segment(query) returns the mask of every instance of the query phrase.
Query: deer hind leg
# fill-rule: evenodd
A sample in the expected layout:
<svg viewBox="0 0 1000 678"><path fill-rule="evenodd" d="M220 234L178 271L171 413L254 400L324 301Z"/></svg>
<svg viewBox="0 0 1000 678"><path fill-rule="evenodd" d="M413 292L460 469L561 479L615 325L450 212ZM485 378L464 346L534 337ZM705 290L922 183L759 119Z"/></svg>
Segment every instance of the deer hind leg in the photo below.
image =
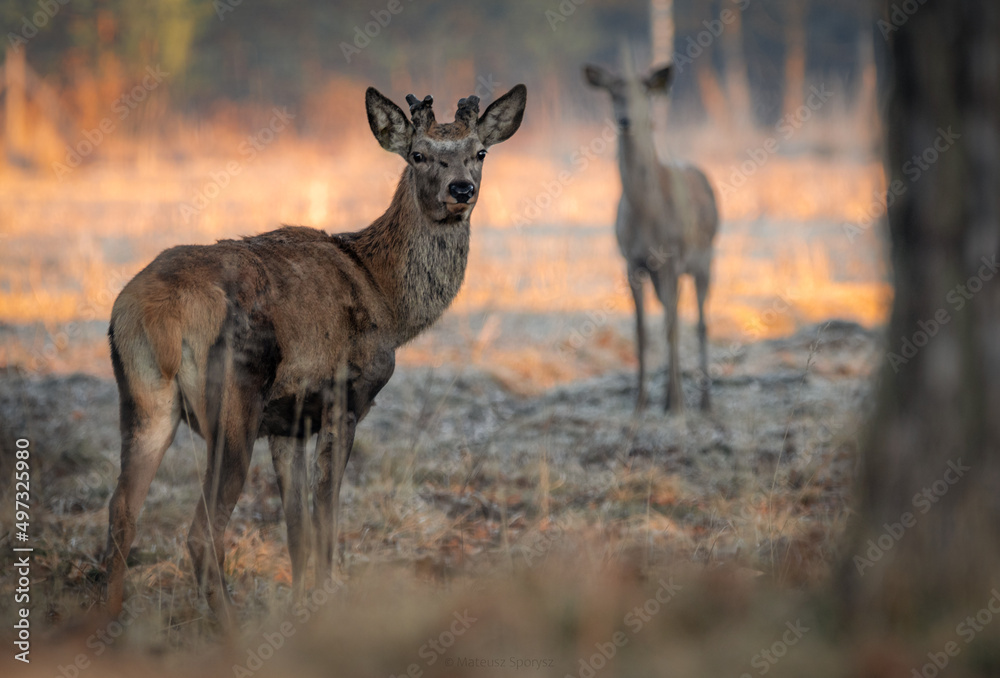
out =
<svg viewBox="0 0 1000 678"><path fill-rule="evenodd" d="M638 391L636 403L636 412L644 409L647 403L645 353L646 355L646 332L644 316L643 280L644 271L641 267L628 266L628 280L634 303L636 324L636 342L638 365Z"/></svg>
<svg viewBox="0 0 1000 678"><path fill-rule="evenodd" d="M307 507L308 482L306 460L306 440L304 436L279 436L273 435L269 437L269 446L282 500L286 524L288 545L293 577L293 599L300 600L304 592L305 572L312 545L312 537L309 513Z"/></svg>
<svg viewBox="0 0 1000 678"><path fill-rule="evenodd" d="M208 447L208 460L202 492L188 538L188 545L199 590L222 623L230 627L233 621L228 592L224 581L225 531L245 483L255 440L259 429L263 408L262 386L240 365L226 367L231 362L213 349L209 359L211 365L206 384L207 426L202 427Z"/></svg>
<svg viewBox="0 0 1000 678"><path fill-rule="evenodd" d="M684 408L684 403L680 371L678 341L678 275L669 267L665 267L654 278L657 294L665 309L665 326L668 349L668 369L665 387L666 394L665 405L665 411L672 411L681 412Z"/></svg>
<svg viewBox="0 0 1000 678"><path fill-rule="evenodd" d="M116 616L122 611L127 564L126 560L136 533L136 522L152 481L166 451L173 439L180 420L180 399L176 382L166 382L158 375L150 381L159 380L157 384L130 384L125 376L117 349L112 343L112 360L120 392L121 456L121 469L116 488L109 503L109 527L105 558L105 570L107 574L106 606L109 614Z"/></svg>
<svg viewBox="0 0 1000 678"><path fill-rule="evenodd" d="M705 305L710 283L709 272L705 271L694 274L698 309L698 321L699 359L701 379L701 410L706 411L711 410L711 378L708 365L707 328L705 317Z"/></svg>

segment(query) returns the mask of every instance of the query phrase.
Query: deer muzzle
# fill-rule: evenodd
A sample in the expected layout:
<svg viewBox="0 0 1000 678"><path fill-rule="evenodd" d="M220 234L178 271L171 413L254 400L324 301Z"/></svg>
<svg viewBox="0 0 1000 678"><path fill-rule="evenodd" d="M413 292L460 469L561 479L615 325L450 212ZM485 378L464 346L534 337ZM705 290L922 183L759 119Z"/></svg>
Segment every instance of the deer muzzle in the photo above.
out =
<svg viewBox="0 0 1000 678"><path fill-rule="evenodd" d="M461 180L455 181L449 184L449 193L458 203L467 204L472 203L475 192L475 185L469 181Z"/></svg>

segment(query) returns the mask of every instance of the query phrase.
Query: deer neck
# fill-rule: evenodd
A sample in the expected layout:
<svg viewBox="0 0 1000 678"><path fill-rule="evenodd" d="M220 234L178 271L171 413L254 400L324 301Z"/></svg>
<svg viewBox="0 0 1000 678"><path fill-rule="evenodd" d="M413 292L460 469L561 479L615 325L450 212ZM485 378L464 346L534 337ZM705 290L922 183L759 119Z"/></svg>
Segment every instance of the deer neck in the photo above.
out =
<svg viewBox="0 0 1000 678"><path fill-rule="evenodd" d="M469 216L449 223L430 220L419 208L413 169L408 166L404 171L389 208L370 226L357 234L355 241L356 252L383 294L395 323L394 334L397 346L407 342L438 319L457 295L463 281L468 257L470 234Z"/></svg>
<svg viewBox="0 0 1000 678"><path fill-rule="evenodd" d="M639 118L632 121L628 129L619 131L619 141L618 156L623 192L635 214L642 217L648 217L663 213L665 207L659 178L660 166L656 155L651 123L648 119Z"/></svg>

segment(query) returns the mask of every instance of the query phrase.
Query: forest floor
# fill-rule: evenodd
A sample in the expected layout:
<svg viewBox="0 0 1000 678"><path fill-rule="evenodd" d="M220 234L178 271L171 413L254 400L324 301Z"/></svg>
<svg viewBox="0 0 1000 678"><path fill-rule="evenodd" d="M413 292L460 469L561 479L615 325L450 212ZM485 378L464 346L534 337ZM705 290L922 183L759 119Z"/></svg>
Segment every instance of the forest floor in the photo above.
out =
<svg viewBox="0 0 1000 678"><path fill-rule="evenodd" d="M33 375L10 364L0 378L0 415L5 439L28 438L32 451L32 617L44 675L68 675L77 656L103 667L99 675L127 675L141 664L195 676L246 667L254 675L314 674L333 663L347 675L458 675L508 675L516 659L539 660L516 675L581 675L620 650L614 675L669 661L672 676L761 674L760 652L791 627L815 623L793 618L796 601L823 586L839 558L873 368L880 359L878 334L841 320L821 323L786 337L737 346L714 344L713 411L700 412L694 375L685 369L686 413L663 414L664 370L652 374L650 408L634 413L635 374L622 366L548 388L530 384L531 366L552 363L558 356L532 353L518 375L500 361L491 370L488 353L514 351L529 327L540 338L587 320L502 314L469 319L449 315L411 348L411 355L486 352L479 361L401 365L359 430L344 489L340 544L342 589L315 591L305 607L290 603L290 574L280 502L265 442L259 441L247 485L227 534L226 572L245 630L220 650L218 628L197 598L185 541L205 462L204 443L182 425L151 488L130 560L128 590L135 614L126 613L126 629L88 626L100 588L98 566L106 535L107 503L118 469L117 393L113 380L84 373ZM612 315L591 350L626 354L631 348L631 319ZM7 548L0 560L0 609L9 605L17 577ZM74 343L83 353L106 351L101 324L93 322ZM780 661L789 676L816 659L801 648ZM32 333L30 328L6 326L0 332L9 345ZM695 364L696 344L685 331L683 367ZM726 630L753 614L752 630L732 639ZM539 342L556 353L570 350L563 341ZM486 328L489 346L462 337L481 338ZM474 667L473 659L506 661ZM697 635L697 648L681 648Z"/></svg>

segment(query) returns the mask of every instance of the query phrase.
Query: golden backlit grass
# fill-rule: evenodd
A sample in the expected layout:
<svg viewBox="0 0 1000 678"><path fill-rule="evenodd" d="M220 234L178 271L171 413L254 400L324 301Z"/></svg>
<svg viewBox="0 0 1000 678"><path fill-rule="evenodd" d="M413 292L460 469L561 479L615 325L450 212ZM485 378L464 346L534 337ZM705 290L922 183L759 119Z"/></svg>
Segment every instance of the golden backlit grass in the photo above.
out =
<svg viewBox="0 0 1000 678"><path fill-rule="evenodd" d="M360 229L387 206L403 163L365 136L345 145L318 147L287 132L251 158L239 152L240 135L200 133L211 141L202 155L149 140L130 155L100 157L57 181L47 167L32 176L7 167L0 185L0 322L44 324L47 334L38 341L58 343L68 322L108 319L114 296L131 276L166 247L262 232L284 223L313 225L333 232ZM847 159L773 156L737 189L720 196L723 223L717 240L709 314L710 333L715 340L743 342L780 335L833 316L871 326L883 322L892 296L877 227L850 234L843 228L876 209L872 196L884 180L877 164ZM474 235L465 285L451 308L457 314L580 312L624 318L631 314L631 303L612 227L619 186L612 145L581 169L563 157L512 143L491 153L484 175L484 193L473 219ZM739 156L727 162L712 158L702 164L718 185L729 181ZM693 291L686 281L682 290L682 318L689 324L695 319ZM401 361L425 361L420 350L402 351ZM556 368L550 384L580 375ZM8 347L6 362L18 361L17 348ZM227 174L227 163L237 161L240 174ZM593 138L595 131L580 127L581 139ZM199 208L194 214L182 212L185 204ZM497 361L488 349L483 364ZM503 363L516 370L516 360Z"/></svg>

